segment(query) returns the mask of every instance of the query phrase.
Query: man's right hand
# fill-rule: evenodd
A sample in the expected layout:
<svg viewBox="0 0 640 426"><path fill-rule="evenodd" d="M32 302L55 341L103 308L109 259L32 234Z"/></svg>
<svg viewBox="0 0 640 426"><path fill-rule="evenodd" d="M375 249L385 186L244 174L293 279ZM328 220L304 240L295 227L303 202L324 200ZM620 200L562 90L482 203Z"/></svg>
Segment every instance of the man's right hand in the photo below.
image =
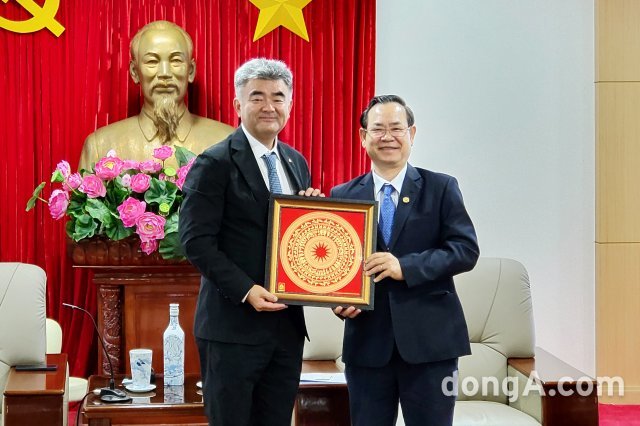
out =
<svg viewBox="0 0 640 426"><path fill-rule="evenodd" d="M287 308L287 305L279 303L274 303L278 300L276 296L270 293L262 286L254 284L247 296L246 301L252 305L256 311L278 311Z"/></svg>
<svg viewBox="0 0 640 426"><path fill-rule="evenodd" d="M343 308L342 306L338 306L333 309L334 314L341 316L345 318L354 318L361 313L361 309L359 309L353 306L347 307L349 308Z"/></svg>

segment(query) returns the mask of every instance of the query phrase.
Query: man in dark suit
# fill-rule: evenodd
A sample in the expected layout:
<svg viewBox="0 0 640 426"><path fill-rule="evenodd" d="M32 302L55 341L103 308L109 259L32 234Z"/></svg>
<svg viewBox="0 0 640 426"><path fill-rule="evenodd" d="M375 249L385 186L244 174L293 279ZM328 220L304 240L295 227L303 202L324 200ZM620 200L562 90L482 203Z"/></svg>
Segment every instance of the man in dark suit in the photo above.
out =
<svg viewBox="0 0 640 426"><path fill-rule="evenodd" d="M211 424L219 426L267 425L282 426L289 425L300 376L304 336L306 332L302 308L277 303L277 297L264 288L269 197L271 193L318 195L320 191L310 188L310 175L307 164L302 155L276 138L289 118L292 103L292 74L283 62L261 58L248 61L236 71L234 81L236 92L234 107L241 120L241 126L227 138L203 152L197 159L189 173L183 188L186 195L181 207L179 228L180 238L188 260L203 274L195 317L194 331L200 354L205 410Z"/></svg>
<svg viewBox="0 0 640 426"><path fill-rule="evenodd" d="M353 307L336 307L333 312L346 317L343 356L345 362L353 426L395 425L399 401L407 426L451 425L456 394L443 392L443 379L457 376L457 357L470 353L468 333L461 305L456 293L452 277L473 268L480 253L473 225L465 209L457 182L453 177L410 166L408 160L416 131L413 113L401 97L393 95L373 97L361 117L360 139L374 165L371 172L336 187L331 192L332 197L351 199L374 200L379 201L378 251L365 260L364 270L367 275L375 275L375 309L365 313Z"/></svg>

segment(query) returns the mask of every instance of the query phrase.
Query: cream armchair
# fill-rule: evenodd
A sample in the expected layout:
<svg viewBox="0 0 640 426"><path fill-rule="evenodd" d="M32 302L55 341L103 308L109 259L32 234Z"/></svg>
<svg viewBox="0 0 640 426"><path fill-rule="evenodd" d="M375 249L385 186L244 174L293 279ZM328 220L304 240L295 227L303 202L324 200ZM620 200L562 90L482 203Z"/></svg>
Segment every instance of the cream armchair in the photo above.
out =
<svg viewBox="0 0 640 426"><path fill-rule="evenodd" d="M19 425L31 424L46 425L66 425L67 413L65 400L67 381L67 363L65 354L48 359L45 354L46 338L45 326L46 314L46 276L44 271L37 266L19 263L0 263L0 341L0 425L8 426ZM58 370L54 372L16 372L13 366L25 364L42 364L46 362L51 363L58 362Z"/></svg>
<svg viewBox="0 0 640 426"><path fill-rule="evenodd" d="M455 408L454 426L486 425L497 426L553 425L572 426L598 426L597 387L595 381L541 349L535 348L533 314L529 278L523 265L514 260L497 258L481 258L474 269L455 278L456 289L461 300L469 330L472 351L472 355L460 358L458 384L458 401ZM564 377L571 377L573 381L560 380ZM560 392L573 394L563 396Z"/></svg>
<svg viewBox="0 0 640 426"><path fill-rule="evenodd" d="M60 354L62 349L62 341L63 339L61 327L58 322L50 318L46 318L46 354ZM81 377L69 377L68 398L68 402L77 402L82 400L87 392L88 384L88 380Z"/></svg>

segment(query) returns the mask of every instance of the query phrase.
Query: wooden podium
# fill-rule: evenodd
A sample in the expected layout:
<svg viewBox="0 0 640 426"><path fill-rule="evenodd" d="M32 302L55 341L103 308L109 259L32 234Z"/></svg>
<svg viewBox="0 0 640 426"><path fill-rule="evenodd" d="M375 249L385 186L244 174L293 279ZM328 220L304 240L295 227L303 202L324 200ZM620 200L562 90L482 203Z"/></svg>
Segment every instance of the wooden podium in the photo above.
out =
<svg viewBox="0 0 640 426"><path fill-rule="evenodd" d="M86 268L92 272L90 280L97 288L97 323L116 374L130 372L128 351L134 348L148 348L153 350L152 367L156 373L163 373L163 333L169 323L169 303L180 303L179 322L185 333L185 373L200 374L199 356L193 333L194 314L200 283L200 274L192 265L185 261L180 262L163 260L157 252L147 256L140 251L138 240L133 238L117 241L98 238L76 242L69 241L68 248L74 267ZM109 367L102 350L98 350L99 371L103 374L109 374Z"/></svg>

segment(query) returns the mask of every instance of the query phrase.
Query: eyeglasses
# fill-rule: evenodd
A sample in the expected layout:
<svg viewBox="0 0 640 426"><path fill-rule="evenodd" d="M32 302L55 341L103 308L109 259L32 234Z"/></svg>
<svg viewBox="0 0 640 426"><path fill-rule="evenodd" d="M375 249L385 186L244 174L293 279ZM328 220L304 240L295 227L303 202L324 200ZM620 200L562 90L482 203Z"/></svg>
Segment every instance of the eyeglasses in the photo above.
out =
<svg viewBox="0 0 640 426"><path fill-rule="evenodd" d="M379 128L369 129L371 130L363 129L367 134L374 138L381 138L389 132L392 137L403 137L412 126L405 128L393 128L389 129Z"/></svg>

